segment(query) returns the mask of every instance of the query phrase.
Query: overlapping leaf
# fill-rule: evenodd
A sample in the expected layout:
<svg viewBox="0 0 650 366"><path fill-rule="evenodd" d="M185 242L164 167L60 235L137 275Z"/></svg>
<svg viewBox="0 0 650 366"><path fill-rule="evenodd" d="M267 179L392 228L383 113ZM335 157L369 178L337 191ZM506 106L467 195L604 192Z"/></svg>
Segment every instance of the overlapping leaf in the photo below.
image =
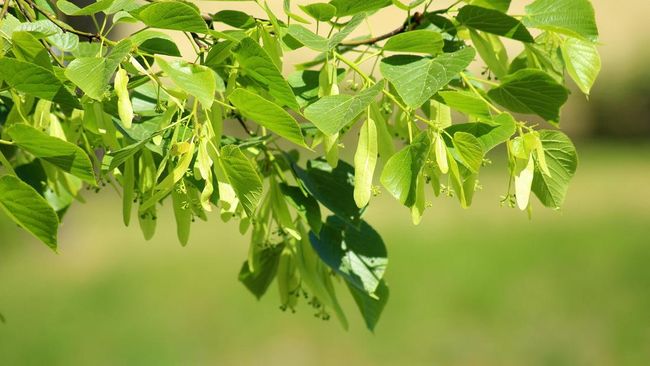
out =
<svg viewBox="0 0 650 366"><path fill-rule="evenodd" d="M445 86L471 63L475 56L474 48L466 48L456 52L443 54L435 58L404 55L397 55L386 58L381 61L380 69L383 76L392 83L406 104L412 108L418 108L427 101L437 92Z"/></svg>

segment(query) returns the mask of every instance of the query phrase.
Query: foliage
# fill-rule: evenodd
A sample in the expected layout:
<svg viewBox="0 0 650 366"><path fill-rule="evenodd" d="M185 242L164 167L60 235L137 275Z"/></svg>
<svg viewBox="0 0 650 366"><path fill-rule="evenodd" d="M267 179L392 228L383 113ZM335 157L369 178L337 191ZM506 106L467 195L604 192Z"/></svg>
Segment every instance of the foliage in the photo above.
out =
<svg viewBox="0 0 650 366"><path fill-rule="evenodd" d="M97 191L108 184L120 189L125 224L129 226L134 209L144 236L150 240L155 233L157 212L165 201L172 205L181 244L187 244L193 219L207 220L209 211L219 211L222 220L237 220L241 233L251 232L250 251L238 277L259 298L276 280L283 308L294 309L303 294L323 319L333 312L345 328L348 323L337 299L334 282L344 281L370 329L374 328L390 293L383 277L388 263L386 246L377 231L362 219L371 199L383 188L408 208L415 224L429 205L425 191L457 197L463 207L471 206L481 168L490 162L485 155L498 145L506 145L510 185L502 202L531 212L530 194L534 193L545 207L560 208L577 165L577 154L569 138L558 130L560 109L567 99L566 74L588 95L600 68L594 12L589 0L533 1L522 16L507 16L510 0L459 1L449 8L432 9L432 1L367 1L337 0L297 7L285 0L283 21L261 0L255 1L267 19L257 18L233 8L206 15L193 3L176 0L145 3L129 0L102 0L82 8L64 0L4 0L0 28L0 161L5 170L0 180L0 206L19 225L56 250L58 224L73 201L82 201L83 187ZM367 19L388 6L404 11L405 22L387 35L354 37ZM288 78L283 74L285 54L303 48L316 54L312 61L298 65ZM55 15L91 16L97 27L96 33L78 31ZM136 23L141 29L117 41L107 38L114 25ZM187 36L196 54L183 57L169 31ZM354 166L340 159L344 139L353 143ZM536 130L525 115L554 124L553 130ZM508 42L519 45L520 53L510 58ZM359 128L359 138L347 137ZM103 24L95 20L103 12Z"/></svg>

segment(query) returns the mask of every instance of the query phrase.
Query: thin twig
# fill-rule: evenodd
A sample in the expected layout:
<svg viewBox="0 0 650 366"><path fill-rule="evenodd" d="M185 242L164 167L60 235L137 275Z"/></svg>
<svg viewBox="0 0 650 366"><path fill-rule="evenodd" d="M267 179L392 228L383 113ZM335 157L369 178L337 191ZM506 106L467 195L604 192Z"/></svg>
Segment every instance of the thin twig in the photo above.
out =
<svg viewBox="0 0 650 366"><path fill-rule="evenodd" d="M254 133L250 130L248 128L243 120L240 115L236 114L234 116L241 126L249 136L254 137L252 136L256 136L255 133Z"/></svg>
<svg viewBox="0 0 650 366"><path fill-rule="evenodd" d="M89 40L102 38L100 34L92 33L85 32L77 30L66 23L62 22L53 15L41 7L31 0L25 0L30 6L43 15L49 20L53 22L59 28L64 31L88 38Z"/></svg>
<svg viewBox="0 0 650 366"><path fill-rule="evenodd" d="M373 45L379 42L387 39L394 36L408 31L413 29L419 25L422 21L423 15L419 13L416 13L411 17L400 27L392 31L382 35L366 39L360 40L354 40L340 43L341 46L352 46L369 45Z"/></svg>

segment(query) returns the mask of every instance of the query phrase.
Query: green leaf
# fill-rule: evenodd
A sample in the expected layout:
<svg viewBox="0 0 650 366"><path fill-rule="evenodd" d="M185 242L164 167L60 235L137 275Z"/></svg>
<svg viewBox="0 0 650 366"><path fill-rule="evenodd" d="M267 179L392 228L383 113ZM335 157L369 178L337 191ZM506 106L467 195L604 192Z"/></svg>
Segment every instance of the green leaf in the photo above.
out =
<svg viewBox="0 0 650 366"><path fill-rule="evenodd" d="M301 70L293 73L288 77L288 81L294 92L301 106L306 106L317 101L319 94L319 78L320 72L315 70ZM337 71L337 83L342 82L345 75L345 70L340 67Z"/></svg>
<svg viewBox="0 0 650 366"><path fill-rule="evenodd" d="M385 51L389 51L409 53L424 53L434 55L441 53L444 45L443 39L441 34L437 32L429 30L415 30L403 33L394 36L388 39L383 48Z"/></svg>
<svg viewBox="0 0 650 366"><path fill-rule="evenodd" d="M251 267L248 262L244 262L239 274L239 279L254 296L259 300L265 294L277 273L280 255L284 249L284 245L276 245L262 250L258 253L259 259L254 272L251 272Z"/></svg>
<svg viewBox="0 0 650 366"><path fill-rule="evenodd" d="M301 146L305 146L304 139L298 122L288 113L276 104L267 100L260 96L245 89L239 88L233 91L228 97L231 102L246 118L252 120L294 143Z"/></svg>
<svg viewBox="0 0 650 366"><path fill-rule="evenodd" d="M558 123L560 115L560 107L568 100L568 91L563 85L559 84L550 76L542 71L531 69L523 69L503 79L501 85L490 90L487 94L491 99L514 112L530 114L536 114L550 122Z"/></svg>
<svg viewBox="0 0 650 366"><path fill-rule="evenodd" d="M101 100L103 99L109 83L121 61L128 55L132 45L130 39L125 39L117 44L106 57L81 57L73 60L68 66L65 71L66 77L75 84L90 97L96 100Z"/></svg>
<svg viewBox="0 0 650 366"><path fill-rule="evenodd" d="M533 43L534 39L524 25L518 20L505 14L500 11L472 5L467 5L460 9L456 18L459 23L465 26L489 33L510 38L524 42Z"/></svg>
<svg viewBox="0 0 650 366"><path fill-rule="evenodd" d="M383 279L377 287L373 297L353 286L348 284L348 288L363 317L367 327L370 331L374 331L377 323L384 308L388 301L389 295L389 290Z"/></svg>
<svg viewBox="0 0 650 366"><path fill-rule="evenodd" d="M356 0L333 0L329 3L337 8L336 17L341 17L358 14L364 12L368 12L377 10L387 6L391 4L391 0L366 0L362 1Z"/></svg>
<svg viewBox="0 0 650 366"><path fill-rule="evenodd" d="M250 38L243 38L239 45L234 51L238 61L245 74L250 77L258 83L264 88L277 100L278 104L297 110L299 106L290 86L283 76L266 51L256 42Z"/></svg>
<svg viewBox="0 0 650 366"><path fill-rule="evenodd" d="M329 39L320 36L316 34L310 30L301 25L297 24L290 24L287 29L288 34L296 40L305 46L313 50L321 52L326 52L330 49L329 46Z"/></svg>
<svg viewBox="0 0 650 366"><path fill-rule="evenodd" d="M344 278L347 283L368 294L374 294L378 287L386 269L388 261L386 248L381 237L372 227L362 220L357 228L335 216L329 216L318 236L310 232L310 240L315 251L325 263Z"/></svg>
<svg viewBox="0 0 650 366"><path fill-rule="evenodd" d="M318 21L328 21L336 15L337 9L336 7L330 4L326 3L312 3L314 4L300 5L298 6L307 14L314 19Z"/></svg>
<svg viewBox="0 0 650 366"><path fill-rule="evenodd" d="M233 145L226 145L221 148L221 160L224 171L238 198L242 206L248 217L253 217L255 211L259 203L263 191L262 182L255 168L251 162L237 146Z"/></svg>
<svg viewBox="0 0 650 366"><path fill-rule="evenodd" d="M52 71L32 63L21 61L12 58L4 57L0 59L0 70L3 70L0 74L0 79L4 80L9 86L20 92L40 98L55 102L68 107L80 108L79 102L65 87Z"/></svg>
<svg viewBox="0 0 650 366"><path fill-rule="evenodd" d="M275 221L282 231L297 240L301 239L300 233L298 232L291 213L286 199L284 195L281 191L279 185L275 179L270 179L270 189L268 194L269 200Z"/></svg>
<svg viewBox="0 0 650 366"><path fill-rule="evenodd" d="M299 187L291 186L284 183L280 184L280 188L285 198L298 212L308 223L312 231L319 233L322 226L320 207L315 198L310 195L306 195Z"/></svg>
<svg viewBox="0 0 650 366"><path fill-rule="evenodd" d="M576 150L570 139L563 133L559 131L543 130L539 132L541 141L545 154L546 165L551 174L550 176L543 173L537 163L536 166L532 186L532 190L544 206L552 208L560 208L564 202L570 181L576 172L578 161Z"/></svg>
<svg viewBox="0 0 650 366"><path fill-rule="evenodd" d="M411 208L415 204L416 198L416 190L417 178L421 171L427 159L431 145L431 140L427 132L423 131L415 138L412 143L393 155L386 164L381 175L380 181L387 190L404 205Z"/></svg>
<svg viewBox="0 0 650 366"><path fill-rule="evenodd" d="M174 40L164 32L151 29L145 29L129 37L134 45L138 45L138 49L149 54L158 54L181 57L181 54Z"/></svg>
<svg viewBox="0 0 650 366"><path fill-rule="evenodd" d="M0 206L11 219L17 224L50 247L55 250L57 246L57 233L59 221L56 213L43 197L41 197L35 189L15 176L5 175L0 178Z"/></svg>
<svg viewBox="0 0 650 366"><path fill-rule="evenodd" d="M563 41L561 47L563 59L566 63L566 67L570 76L578 86L583 93L589 95L591 88L596 80L601 68L601 60L597 48L593 43L574 38L568 38Z"/></svg>
<svg viewBox="0 0 650 366"><path fill-rule="evenodd" d="M213 102L216 89L216 79L213 71L208 67L187 62L183 60L166 61L162 58L156 56L156 62L160 67L172 80L176 85L187 93L196 97L205 108L209 108Z"/></svg>
<svg viewBox="0 0 650 366"><path fill-rule="evenodd" d="M345 25L341 30L330 37L329 44L329 48L332 49L338 45L352 33L366 18L366 13L360 13L353 16Z"/></svg>
<svg viewBox="0 0 650 366"><path fill-rule="evenodd" d="M507 52L505 46L498 37L490 34L483 34L473 29L470 29L470 37L474 46L482 59L493 74L498 78L502 78L508 74L509 61Z"/></svg>
<svg viewBox="0 0 650 366"><path fill-rule="evenodd" d="M399 0L391 0L393 4L394 5L400 9L408 11L413 9L426 1L427 0L408 0L406 4L403 3Z"/></svg>
<svg viewBox="0 0 650 366"><path fill-rule="evenodd" d="M453 136L453 144L456 151L461 158L464 165L474 173L479 171L482 164L484 154L481 143L476 137L469 133L458 131Z"/></svg>
<svg viewBox="0 0 650 366"><path fill-rule="evenodd" d="M457 132L464 132L474 135L479 141L483 151L487 153L495 147L508 140L516 131L516 120L508 113L502 113L491 121L460 124L455 124L445 129L449 134L453 135Z"/></svg>
<svg viewBox="0 0 650 366"><path fill-rule="evenodd" d="M11 40L13 45L13 52L16 58L20 60L37 64L49 69L51 69L51 63L49 55L44 47L36 37L29 32L21 31L13 31Z"/></svg>
<svg viewBox="0 0 650 366"><path fill-rule="evenodd" d="M288 34L296 40L311 49L321 52L326 52L332 50L338 45L358 27L365 17L365 15L357 15L350 20L342 30L327 38L322 37L301 25L293 24L288 26Z"/></svg>
<svg viewBox="0 0 650 366"><path fill-rule="evenodd" d="M446 53L434 58L405 55L397 55L386 58L381 61L380 68L382 75L391 82L406 104L413 109L418 108L430 99L437 92L445 86L471 63L475 56L474 48L466 48L453 53Z"/></svg>
<svg viewBox="0 0 650 366"><path fill-rule="evenodd" d="M175 184L171 192L173 209L177 228L177 237L182 246L187 245L190 233L190 227L192 220L192 203L191 199L188 195L184 180L181 180Z"/></svg>
<svg viewBox="0 0 650 366"><path fill-rule="evenodd" d="M73 60L67 67L65 72L66 76L86 94L92 98L98 100L103 99L108 86L104 72L106 62L104 58L96 57L84 57Z"/></svg>
<svg viewBox="0 0 650 366"><path fill-rule="evenodd" d="M294 164L293 169L301 183L314 198L336 215L351 223L358 223L362 210L358 208L354 201L354 168L343 161L339 161L337 167L333 168L324 160L319 159L317 160L308 160L306 170L304 170Z"/></svg>
<svg viewBox="0 0 650 366"><path fill-rule="evenodd" d="M566 34L575 37L579 37L591 41L598 41L598 33L593 6L589 0L537 0L526 6L526 15L523 19L523 23L527 26Z"/></svg>
<svg viewBox="0 0 650 366"><path fill-rule="evenodd" d="M133 10L139 6L132 0L100 0L82 8L80 8L74 3L64 0L59 0L56 4L59 10L66 15L75 16L83 16L92 15L101 12L108 14L113 14L120 10Z"/></svg>
<svg viewBox="0 0 650 366"><path fill-rule="evenodd" d="M122 175L123 176L122 181L123 192L122 196L123 200L123 219L125 226L129 226L131 217L133 203L135 183L135 165L133 157L128 157L125 162Z"/></svg>
<svg viewBox="0 0 650 366"><path fill-rule="evenodd" d="M144 147L149 140L145 139L138 142L124 147L121 149L114 151L112 151L104 156L104 160L102 162L102 169L105 170L110 171L118 167L123 163L133 156Z"/></svg>
<svg viewBox="0 0 650 366"><path fill-rule="evenodd" d="M331 136L334 135L357 118L373 101L382 90L384 86L384 82L380 82L354 95L346 95L342 94L338 95L325 96L305 109L304 114L316 127L324 133Z"/></svg>
<svg viewBox="0 0 650 366"><path fill-rule="evenodd" d="M186 2L178 1L161 1L149 4L132 11L131 14L149 27L200 33L208 33L208 28L198 9L195 5Z"/></svg>
<svg viewBox="0 0 650 366"><path fill-rule="evenodd" d="M507 11L510 5L511 0L471 0L465 2L470 2L471 4L487 8L489 8L505 12Z"/></svg>
<svg viewBox="0 0 650 366"><path fill-rule="evenodd" d="M248 14L240 11L232 10L222 10L211 16L214 21L221 22L228 25L236 28L245 29L255 27L256 23L254 18Z"/></svg>
<svg viewBox="0 0 650 366"><path fill-rule="evenodd" d="M299 227L303 238L294 245L289 247L293 252L294 259L300 273L301 280L311 294L324 306L328 308L332 308L344 329L348 328L347 320L339 303L338 302L332 280L331 270L320 259L318 255L314 250L309 239L309 235L304 230L304 228Z"/></svg>
<svg viewBox="0 0 650 366"><path fill-rule="evenodd" d="M453 109L460 112L471 116L485 118L490 118L491 114L487 103L482 99L478 97L473 93L464 91L442 91L438 93L443 103Z"/></svg>
<svg viewBox="0 0 650 366"><path fill-rule="evenodd" d="M69 142L48 135L43 132L25 124L16 124L7 129L6 132L12 139L15 144L33 155L48 162L61 169L93 185L96 185L95 175L88 155L79 147Z"/></svg>
<svg viewBox="0 0 650 366"><path fill-rule="evenodd" d="M374 171L377 163L378 147L377 130L375 122L369 117L363 125L360 130L359 138L356 152L354 158L355 173L354 190L354 199L358 207L362 208L368 204L372 193L372 186Z"/></svg>

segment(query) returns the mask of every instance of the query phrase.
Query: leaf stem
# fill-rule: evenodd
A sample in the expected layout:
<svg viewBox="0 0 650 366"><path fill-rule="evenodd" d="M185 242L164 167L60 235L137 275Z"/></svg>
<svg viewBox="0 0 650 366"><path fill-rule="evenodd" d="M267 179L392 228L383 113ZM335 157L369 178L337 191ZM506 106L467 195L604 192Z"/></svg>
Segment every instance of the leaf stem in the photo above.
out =
<svg viewBox="0 0 650 366"><path fill-rule="evenodd" d="M504 113L500 109L495 106L482 95L471 82L471 81L467 75L463 72L462 73L461 71L460 76L467 86L482 100L495 112L498 114Z"/></svg>
<svg viewBox="0 0 650 366"><path fill-rule="evenodd" d="M342 55L334 51L334 56L348 66L358 74L370 85L377 84L371 78L358 67L358 65L342 56ZM392 102L405 112L409 113L410 109L400 103L398 99L394 95L384 88L383 87L382 93L388 97ZM417 119L429 125L432 125L431 121L428 120L414 113L413 116Z"/></svg>
<svg viewBox="0 0 650 366"><path fill-rule="evenodd" d="M216 98L215 97L214 102L215 102L220 105L230 109L232 110L236 110L238 109L233 106L223 102Z"/></svg>

